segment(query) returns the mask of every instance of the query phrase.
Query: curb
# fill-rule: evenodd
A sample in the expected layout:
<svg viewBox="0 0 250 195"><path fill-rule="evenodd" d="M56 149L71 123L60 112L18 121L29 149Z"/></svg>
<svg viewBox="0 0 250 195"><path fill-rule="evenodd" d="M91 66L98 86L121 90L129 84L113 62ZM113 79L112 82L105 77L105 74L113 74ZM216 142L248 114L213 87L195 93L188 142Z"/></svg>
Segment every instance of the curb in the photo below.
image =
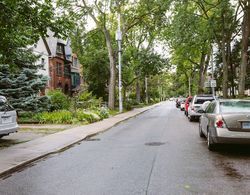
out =
<svg viewBox="0 0 250 195"><path fill-rule="evenodd" d="M130 116L128 112L119 114L105 120L111 120L117 118L122 115L124 114L128 114L128 116L124 117L113 123L110 127L91 132L89 132L84 135L80 137L75 138L75 140L69 143L54 148L49 151L47 151L29 159L28 158L25 160L17 164L9 162L12 166L8 167L3 169L5 170L1 170L1 163L0 166L0 179L4 179L9 177L11 174L26 168L29 164L54 154L62 152L72 147L76 144L86 139L86 138L94 136L98 134L103 133L118 125L123 122L135 117L148 111L159 106L161 102L156 104L146 107L137 109L139 110L137 113L135 113ZM77 128L71 128L67 130L69 131ZM95 123L92 123L93 126L99 122ZM59 136L59 132L52 135L54 135L58 134ZM8 147L7 149L2 149L4 150L8 150ZM44 138L48 137L49 136L45 136ZM16 147L21 145L19 144L20 145L16 145ZM82 126L78 126L80 127L76 127L79 128ZM1 155L1 151L0 149L0 153ZM132 112L131 113L135 110L129 112Z"/></svg>

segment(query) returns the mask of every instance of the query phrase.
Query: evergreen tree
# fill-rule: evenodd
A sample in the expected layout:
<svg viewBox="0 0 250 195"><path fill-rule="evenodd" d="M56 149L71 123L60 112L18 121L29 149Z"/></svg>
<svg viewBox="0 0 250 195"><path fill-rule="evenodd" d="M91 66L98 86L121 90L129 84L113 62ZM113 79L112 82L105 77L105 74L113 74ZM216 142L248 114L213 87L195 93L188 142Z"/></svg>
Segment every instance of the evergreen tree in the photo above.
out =
<svg viewBox="0 0 250 195"><path fill-rule="evenodd" d="M15 109L22 111L30 111L37 112L45 110L48 110L49 103L49 99L45 96L40 96L39 94L45 87L48 79L46 77L37 74L38 69L41 68L40 65L35 64L39 56L35 56L32 52L26 49L20 49L18 52L19 56L16 60L16 65L20 67L11 72L10 65L0 64L0 94L6 97Z"/></svg>

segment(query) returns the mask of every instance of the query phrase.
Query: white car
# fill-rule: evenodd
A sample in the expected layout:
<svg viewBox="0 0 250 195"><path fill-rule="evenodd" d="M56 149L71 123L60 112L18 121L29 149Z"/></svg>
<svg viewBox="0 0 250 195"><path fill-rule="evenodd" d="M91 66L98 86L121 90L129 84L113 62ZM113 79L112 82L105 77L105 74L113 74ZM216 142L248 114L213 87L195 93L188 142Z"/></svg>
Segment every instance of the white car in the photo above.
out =
<svg viewBox="0 0 250 195"><path fill-rule="evenodd" d="M7 100L4 96L0 96L0 138L4 136L8 135L11 133L17 132L18 128L17 119L17 114L14 108L9 104Z"/></svg>
<svg viewBox="0 0 250 195"><path fill-rule="evenodd" d="M182 101L180 105L181 112L182 111L186 110L185 109L185 101Z"/></svg>
<svg viewBox="0 0 250 195"><path fill-rule="evenodd" d="M211 101L215 100L214 96L210 94L206 94L204 95L195 95L189 107L188 108L188 117L189 121L194 121L195 119L199 119L202 113L201 105L205 102L208 101L212 102Z"/></svg>

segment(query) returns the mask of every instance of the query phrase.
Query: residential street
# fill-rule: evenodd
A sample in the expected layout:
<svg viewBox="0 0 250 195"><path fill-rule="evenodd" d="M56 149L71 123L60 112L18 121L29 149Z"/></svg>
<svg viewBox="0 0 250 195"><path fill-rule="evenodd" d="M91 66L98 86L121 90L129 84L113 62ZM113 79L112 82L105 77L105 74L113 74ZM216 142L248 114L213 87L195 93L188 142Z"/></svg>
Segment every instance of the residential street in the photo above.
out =
<svg viewBox="0 0 250 195"><path fill-rule="evenodd" d="M0 179L0 195L66 195L71 194L78 195L112 195L120 195L147 194L151 195L182 194L250 194L250 148L246 146L237 147L233 146L222 148L216 152L210 152L207 148L205 139L201 139L198 134L198 123L194 122L190 123L181 111L175 107L175 102L166 102L157 107L142 114L136 117L123 122L109 130L103 133L90 138L64 151L47 157L34 163L20 171L14 173L8 177Z"/></svg>

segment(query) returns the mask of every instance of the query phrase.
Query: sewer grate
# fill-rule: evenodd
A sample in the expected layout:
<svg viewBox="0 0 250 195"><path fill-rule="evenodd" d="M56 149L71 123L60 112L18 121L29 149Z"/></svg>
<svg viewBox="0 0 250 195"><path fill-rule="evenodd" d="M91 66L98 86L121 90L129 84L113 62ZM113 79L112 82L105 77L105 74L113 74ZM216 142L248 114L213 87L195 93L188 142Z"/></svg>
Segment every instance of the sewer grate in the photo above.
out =
<svg viewBox="0 0 250 195"><path fill-rule="evenodd" d="M83 141L100 141L100 139L98 138L87 138Z"/></svg>
<svg viewBox="0 0 250 195"><path fill-rule="evenodd" d="M160 146L166 144L165 142L149 142L144 144L147 146Z"/></svg>

